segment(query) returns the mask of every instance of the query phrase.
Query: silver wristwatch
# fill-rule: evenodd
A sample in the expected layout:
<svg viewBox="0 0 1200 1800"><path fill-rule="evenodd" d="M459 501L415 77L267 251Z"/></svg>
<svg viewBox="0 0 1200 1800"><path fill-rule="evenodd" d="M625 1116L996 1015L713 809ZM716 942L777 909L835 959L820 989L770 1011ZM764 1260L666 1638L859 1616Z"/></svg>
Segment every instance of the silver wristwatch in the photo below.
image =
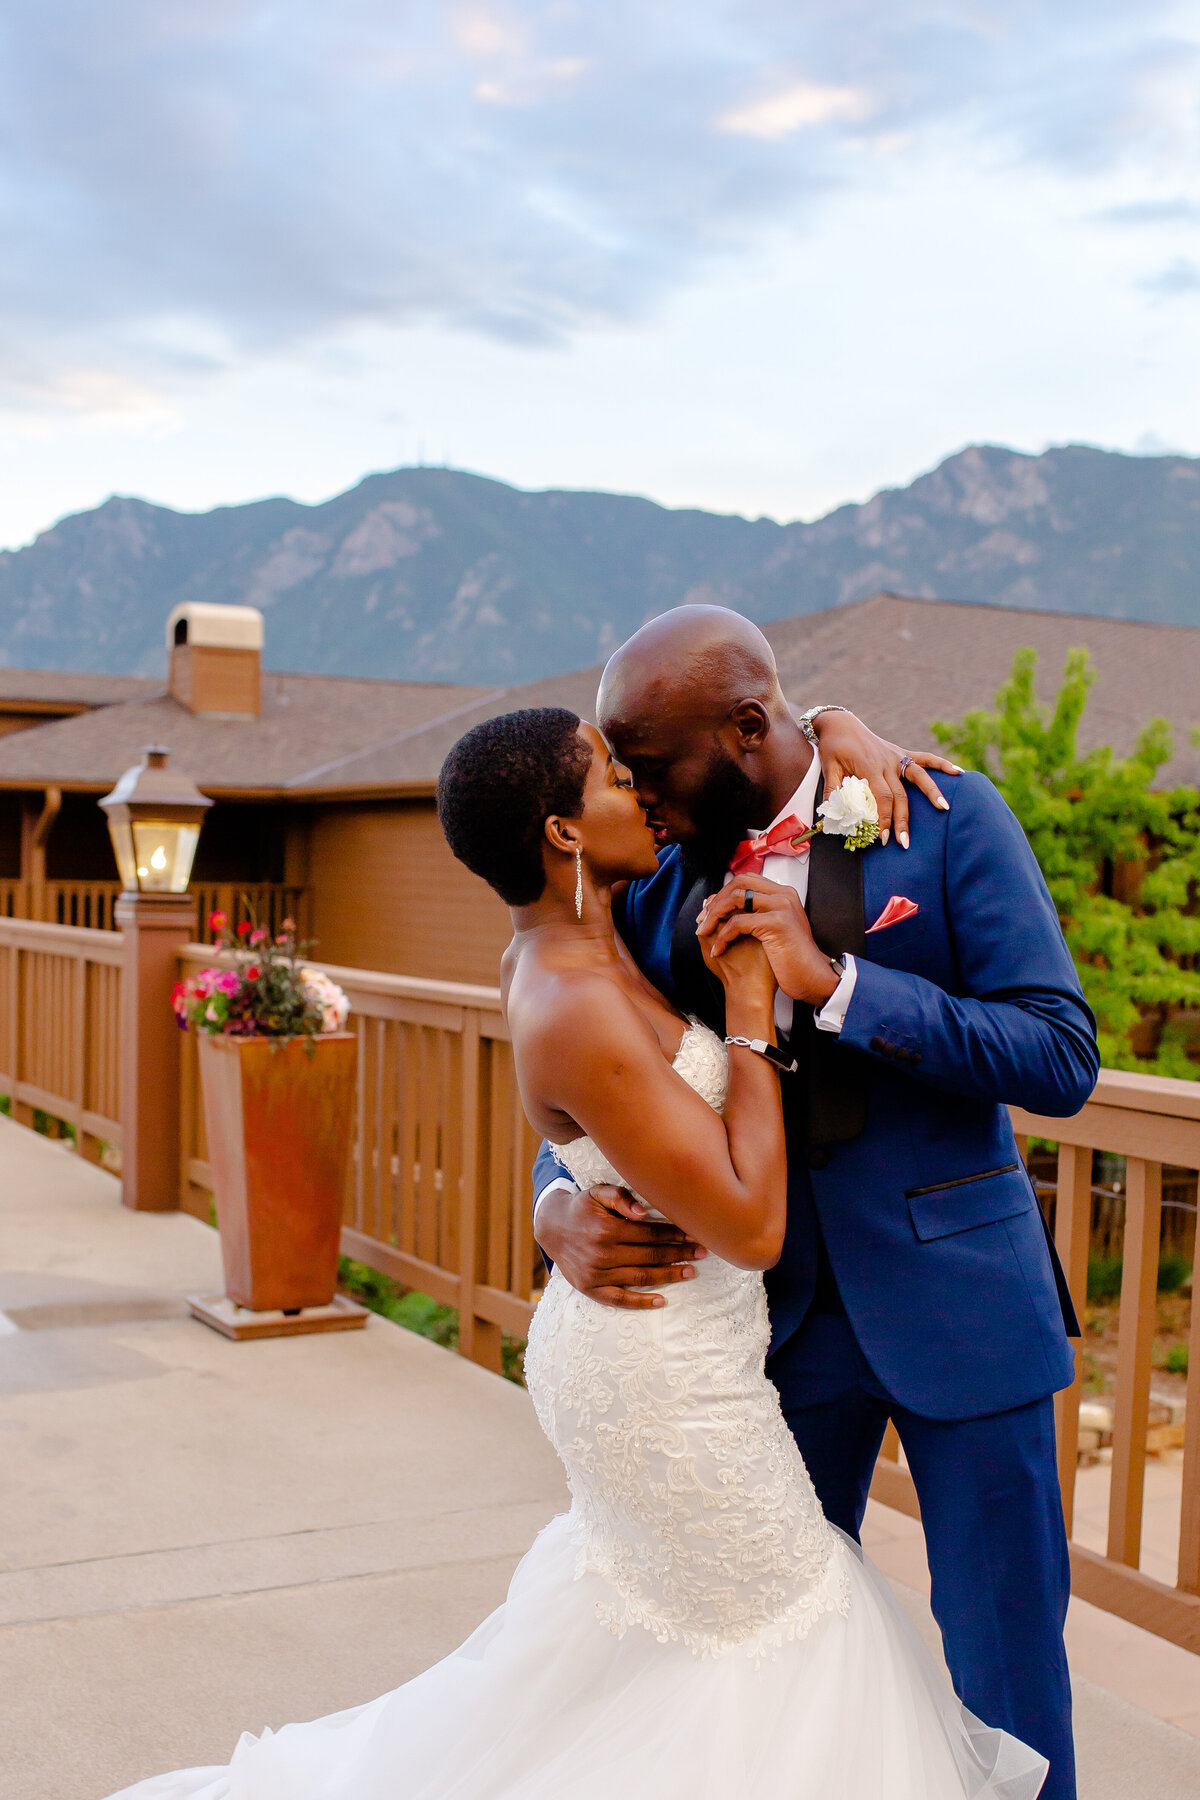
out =
<svg viewBox="0 0 1200 1800"><path fill-rule="evenodd" d="M846 707L833 703L814 705L798 716L797 722L804 735L814 748L819 747L819 739L813 727L813 720L821 714L831 711L847 711Z"/></svg>

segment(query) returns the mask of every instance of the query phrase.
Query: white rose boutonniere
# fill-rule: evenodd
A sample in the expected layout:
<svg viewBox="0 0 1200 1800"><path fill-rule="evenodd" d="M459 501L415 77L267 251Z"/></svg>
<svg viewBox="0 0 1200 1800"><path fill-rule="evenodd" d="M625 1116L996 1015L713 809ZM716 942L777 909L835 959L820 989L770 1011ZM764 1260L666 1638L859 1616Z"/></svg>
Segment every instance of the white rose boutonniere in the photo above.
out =
<svg viewBox="0 0 1200 1800"><path fill-rule="evenodd" d="M860 777L848 776L817 809L821 822L819 829L825 834L843 836L846 849L854 851L868 847L879 838L878 810L876 801L868 782Z"/></svg>

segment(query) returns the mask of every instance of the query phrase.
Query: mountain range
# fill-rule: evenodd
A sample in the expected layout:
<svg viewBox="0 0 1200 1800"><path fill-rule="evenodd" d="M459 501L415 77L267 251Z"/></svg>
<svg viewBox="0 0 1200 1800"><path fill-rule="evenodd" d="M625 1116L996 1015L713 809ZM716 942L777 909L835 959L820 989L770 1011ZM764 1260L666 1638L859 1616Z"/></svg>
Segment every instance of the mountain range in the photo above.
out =
<svg viewBox="0 0 1200 1800"><path fill-rule="evenodd" d="M763 622L836 606L883 589L919 596L1136 620L1200 624L1200 458L1127 456L1084 446L1058 447L1036 456L978 445L955 454L905 488L884 490L865 503L843 505L819 520L786 524L663 506L633 496L573 491L529 492L469 473L424 466L371 475L335 499L310 507L282 497L190 515L124 496L58 522L25 548L0 553L0 664L153 675L164 668L163 626L170 607L185 599L254 604L267 615L267 665L294 671L510 684L597 662L647 617L685 600L718 601Z"/></svg>

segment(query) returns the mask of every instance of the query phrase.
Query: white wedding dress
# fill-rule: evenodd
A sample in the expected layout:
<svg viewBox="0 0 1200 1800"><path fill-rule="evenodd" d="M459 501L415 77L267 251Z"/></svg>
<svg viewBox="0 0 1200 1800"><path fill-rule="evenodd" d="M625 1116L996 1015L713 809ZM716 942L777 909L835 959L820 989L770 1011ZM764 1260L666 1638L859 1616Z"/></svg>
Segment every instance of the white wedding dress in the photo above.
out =
<svg viewBox="0 0 1200 1800"><path fill-rule="evenodd" d="M552 1275L531 1327L525 1373L539 1420L567 1468L573 1504L542 1531L514 1574L505 1603L454 1653L401 1688L347 1712L241 1739L228 1766L181 1771L139 1783L111 1800L963 1800L1033 1800L1045 1779L1045 1760L1013 1738L980 1723L961 1707L879 1575L824 1517L763 1365L769 1334L763 1279L709 1255L692 1281L667 1288L665 1307L631 1311L601 1307ZM727 1050L704 1025L690 1027L674 1062L678 1074L719 1111L725 1102ZM581 1186L620 1177L586 1137L560 1149L561 1160Z"/></svg>

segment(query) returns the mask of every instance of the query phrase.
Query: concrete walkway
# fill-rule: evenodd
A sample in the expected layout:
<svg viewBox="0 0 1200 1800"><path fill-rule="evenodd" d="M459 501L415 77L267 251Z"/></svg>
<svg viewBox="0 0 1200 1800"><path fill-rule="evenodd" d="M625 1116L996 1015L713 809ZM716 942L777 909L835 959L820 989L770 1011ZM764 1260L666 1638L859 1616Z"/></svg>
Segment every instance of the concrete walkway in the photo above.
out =
<svg viewBox="0 0 1200 1800"><path fill-rule="evenodd" d="M511 1569L539 1526L565 1502L562 1478L522 1391L387 1323L373 1319L362 1333L234 1345L187 1318L183 1295L220 1289L216 1235L185 1215L132 1215L121 1208L112 1178L0 1118L0 1792L6 1800L92 1800L159 1768L226 1760L241 1730L329 1712L393 1687L453 1647L502 1598ZM1078 1685L1083 1800L1191 1800L1200 1789L1200 1740L1092 1683L1102 1668L1086 1667ZM918 1530L900 1516L873 1506L868 1541L920 1625L931 1635ZM1107 1620L1111 1665L1150 1656L1148 1687L1192 1683L1200 1712L1200 1662Z"/></svg>

